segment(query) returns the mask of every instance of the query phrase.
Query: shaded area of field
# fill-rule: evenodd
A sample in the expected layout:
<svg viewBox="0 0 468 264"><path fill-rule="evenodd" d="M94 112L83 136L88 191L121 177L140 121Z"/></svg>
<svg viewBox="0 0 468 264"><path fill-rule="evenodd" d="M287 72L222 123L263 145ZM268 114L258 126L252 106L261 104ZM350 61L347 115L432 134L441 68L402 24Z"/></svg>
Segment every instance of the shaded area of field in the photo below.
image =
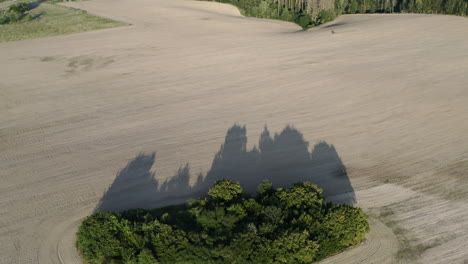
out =
<svg viewBox="0 0 468 264"><path fill-rule="evenodd" d="M339 202L350 204L356 203L354 190L346 172L346 168L342 162L334 146L324 142L317 143L309 154L309 144L304 139L302 134L295 128L288 126L279 133L272 136L266 127L260 136L258 148L247 150L246 126L235 125L228 129L224 143L214 158L211 168L206 175L199 174L195 185L190 185L191 172L189 163L180 167L172 178L162 182L157 180L152 169L157 161L157 156L155 152L148 154L142 153L128 162L125 168L119 171L115 179L103 196L94 212L109 211L120 211L133 208L152 208L159 207L161 203L170 203L170 199L176 201L188 197L196 197L207 192L217 180L230 179L240 182L245 192L252 194L256 194L256 187L265 179L271 180L275 187L287 187L296 182L309 181L316 184L323 189L325 198L344 194L346 198Z"/></svg>

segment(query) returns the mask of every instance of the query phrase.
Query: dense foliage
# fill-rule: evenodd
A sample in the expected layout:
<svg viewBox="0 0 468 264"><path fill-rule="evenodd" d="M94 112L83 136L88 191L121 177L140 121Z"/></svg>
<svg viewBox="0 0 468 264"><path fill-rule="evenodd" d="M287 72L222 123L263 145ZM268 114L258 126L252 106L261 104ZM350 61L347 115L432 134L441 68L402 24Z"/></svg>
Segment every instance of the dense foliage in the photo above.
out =
<svg viewBox="0 0 468 264"><path fill-rule="evenodd" d="M361 242L369 228L366 216L360 208L355 208L349 205L335 205L324 202L321 189L309 182L296 183L289 188L274 188L271 182L265 181L257 187L258 194L254 197L243 194L240 184L227 179L216 182L209 191L207 198L191 200L187 204L151 210L136 209L120 213L115 212L99 213L86 218L79 229L77 244L85 260L91 263L167 263L171 264L182 263L310 263L324 258L329 255Z"/></svg>
<svg viewBox="0 0 468 264"><path fill-rule="evenodd" d="M0 25L12 23L17 22L23 20L31 20L35 17L30 14L26 13L31 9L31 5L28 3L22 2L24 3L16 3L11 5L5 10L0 10Z"/></svg>
<svg viewBox="0 0 468 264"><path fill-rule="evenodd" d="M215 0L215 1L232 4L238 7L244 15L261 18L279 19L296 23L305 29L311 27L330 21L334 19L341 14L370 13L389 13L393 12L451 14L464 16L468 15L468 0Z"/></svg>

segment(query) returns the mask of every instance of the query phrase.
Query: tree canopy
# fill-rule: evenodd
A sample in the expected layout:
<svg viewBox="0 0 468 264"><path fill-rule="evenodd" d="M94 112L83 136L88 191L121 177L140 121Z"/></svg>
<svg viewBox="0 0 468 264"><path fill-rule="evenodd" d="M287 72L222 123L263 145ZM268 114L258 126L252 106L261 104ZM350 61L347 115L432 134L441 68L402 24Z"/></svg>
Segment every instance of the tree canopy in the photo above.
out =
<svg viewBox="0 0 468 264"><path fill-rule="evenodd" d="M408 13L415 13L448 14L465 16L468 15L468 0L214 0L220 2L233 4L239 8L243 15L261 18L266 18L283 20L293 22L305 29L331 21L341 14L370 13L391 13L395 12Z"/></svg>
<svg viewBox="0 0 468 264"><path fill-rule="evenodd" d="M206 198L190 200L185 204L160 208L151 210L135 209L120 213L116 212L99 213L85 218L77 234L77 245L84 259L89 263L128 263L133 264L164 263L309 263L320 260L330 255L362 242L369 227L366 216L362 210L349 205L335 205L324 201L321 189L311 182L299 182L288 188L274 188L272 183L266 180L258 186L257 196L250 196L243 193L240 184L231 180L220 180L209 190Z"/></svg>

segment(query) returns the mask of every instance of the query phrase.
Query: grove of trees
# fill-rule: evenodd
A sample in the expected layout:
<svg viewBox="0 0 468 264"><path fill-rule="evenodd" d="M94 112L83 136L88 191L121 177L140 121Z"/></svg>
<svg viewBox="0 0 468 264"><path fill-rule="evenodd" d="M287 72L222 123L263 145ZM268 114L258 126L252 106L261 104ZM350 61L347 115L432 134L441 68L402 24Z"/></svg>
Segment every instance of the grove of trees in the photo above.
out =
<svg viewBox="0 0 468 264"><path fill-rule="evenodd" d="M309 182L297 183L288 188L274 188L271 182L266 180L258 186L256 196L251 196L244 194L240 184L231 180L218 180L209 191L206 198L190 200L185 204L165 207L153 210L133 209L122 213L114 212L97 213L84 220L77 234L77 245L84 259L89 263L138 263L143 264L166 263L309 263L320 260L330 255L362 242L369 227L366 216L362 210L349 205L337 205L324 202L321 189Z"/></svg>
<svg viewBox="0 0 468 264"><path fill-rule="evenodd" d="M468 0L212 0L214 1L233 4L239 8L244 15L253 17L275 19L290 21L296 23L305 29L311 27L330 21L342 14L369 13L390 13L394 12L409 13L425 13L448 14L464 16L468 15Z"/></svg>

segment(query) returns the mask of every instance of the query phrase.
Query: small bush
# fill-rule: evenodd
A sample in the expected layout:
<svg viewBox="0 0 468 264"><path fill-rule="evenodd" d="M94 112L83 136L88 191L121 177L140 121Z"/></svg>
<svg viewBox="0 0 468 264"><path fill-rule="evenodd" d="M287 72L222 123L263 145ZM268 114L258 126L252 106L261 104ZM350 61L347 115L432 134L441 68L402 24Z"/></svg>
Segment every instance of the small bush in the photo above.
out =
<svg viewBox="0 0 468 264"><path fill-rule="evenodd" d="M0 13L0 25L8 24L10 20L9 19L9 15L7 15L4 13Z"/></svg>
<svg viewBox="0 0 468 264"><path fill-rule="evenodd" d="M8 10L9 12L18 13L20 14L28 11L31 10L31 9L28 3L18 3L10 6Z"/></svg>
<svg viewBox="0 0 468 264"><path fill-rule="evenodd" d="M20 19L20 14L16 13L11 13L9 16L9 23L14 23L19 21Z"/></svg>
<svg viewBox="0 0 468 264"><path fill-rule="evenodd" d="M310 15L308 14L302 14L297 18L296 23L304 29L305 29L309 28L312 24L312 19Z"/></svg>
<svg viewBox="0 0 468 264"><path fill-rule="evenodd" d="M29 14L27 14L24 19L26 21L30 21L34 19L35 17L33 15Z"/></svg>

